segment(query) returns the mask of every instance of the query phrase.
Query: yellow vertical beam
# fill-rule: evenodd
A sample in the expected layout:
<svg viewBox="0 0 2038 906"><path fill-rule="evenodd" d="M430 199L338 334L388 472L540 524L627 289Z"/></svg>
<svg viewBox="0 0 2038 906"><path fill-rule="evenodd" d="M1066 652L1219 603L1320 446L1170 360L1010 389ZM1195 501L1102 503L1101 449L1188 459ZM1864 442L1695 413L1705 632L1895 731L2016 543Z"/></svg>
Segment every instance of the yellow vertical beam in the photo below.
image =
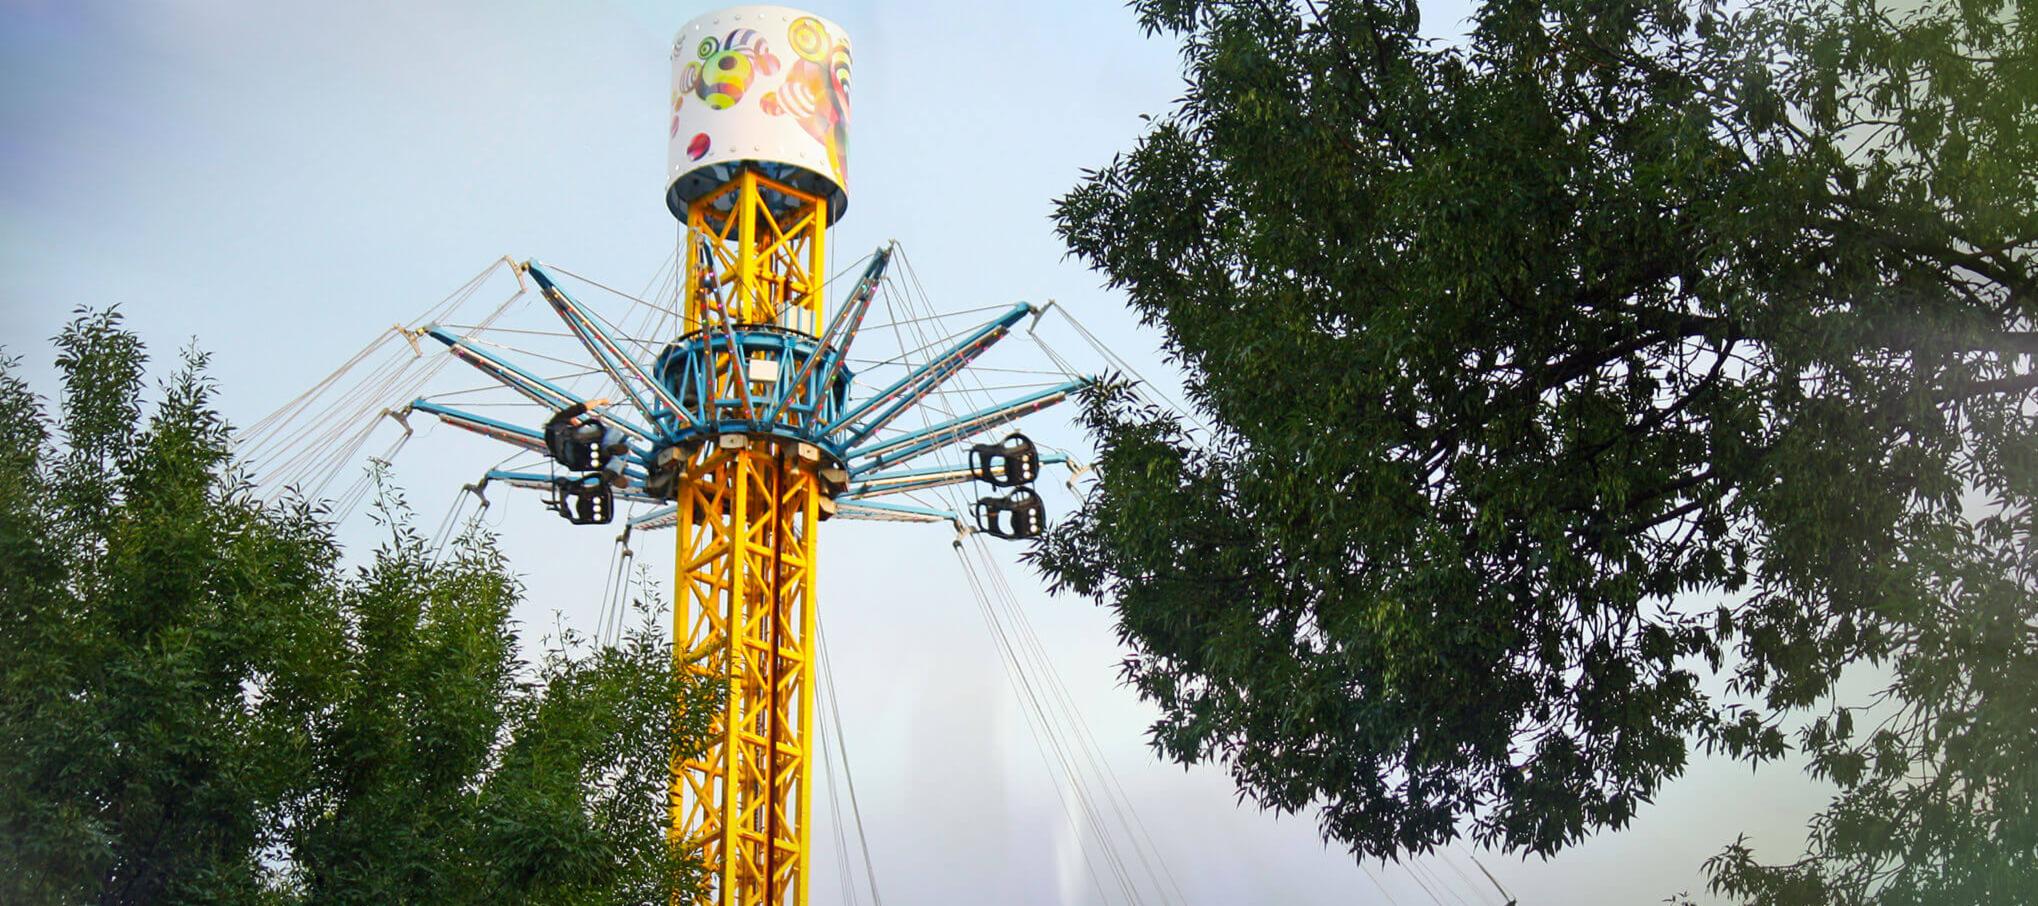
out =
<svg viewBox="0 0 2038 906"><path fill-rule="evenodd" d="M758 260L756 215L759 207L756 172L746 168L741 171L736 210L738 221L738 231L735 316L746 322L755 323L758 306Z"/></svg>
<svg viewBox="0 0 2038 906"><path fill-rule="evenodd" d="M824 295L823 291L827 278L825 263L825 228L816 228L811 231L811 239L808 245L808 261L806 265L805 307L809 313L809 324L813 325L812 330L818 333L821 329ZM824 197L816 197L811 205L811 223L821 225L828 223L828 200Z"/></svg>
<svg viewBox="0 0 2038 906"><path fill-rule="evenodd" d="M685 670L719 683L727 695L710 750L693 759L674 759L671 805L673 845L708 868L711 886L694 902L722 906L806 906L808 895L811 748L814 699L812 676L816 591L813 579L821 496L818 451L808 445L756 436L718 439L696 453L677 490L680 513L675 638ZM821 324L826 201L745 169L690 206L685 321L690 331L773 322L779 305L810 311L809 325ZM714 385L733 394L748 365L739 356L722 356Z"/></svg>
<svg viewBox="0 0 2038 906"><path fill-rule="evenodd" d="M818 643L816 603L817 560L814 528L818 526L821 494L818 479L818 462L806 462L799 469L802 486L800 499L789 503L789 508L797 506L802 537L799 574L795 592L800 612L802 680L797 689L801 769L797 778L797 826L801 832L798 839L801 872L795 879L795 906L807 906L809 893L806 869L811 863L811 839L805 832L811 825L811 796L810 750L816 738L813 733L816 675L815 652Z"/></svg>

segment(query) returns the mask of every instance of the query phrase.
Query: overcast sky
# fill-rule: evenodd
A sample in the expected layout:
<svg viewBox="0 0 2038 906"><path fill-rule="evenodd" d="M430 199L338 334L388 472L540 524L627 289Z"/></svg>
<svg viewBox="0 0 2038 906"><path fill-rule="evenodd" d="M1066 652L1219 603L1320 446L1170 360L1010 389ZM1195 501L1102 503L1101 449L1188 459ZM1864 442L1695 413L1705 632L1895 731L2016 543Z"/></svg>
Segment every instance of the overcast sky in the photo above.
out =
<svg viewBox="0 0 2038 906"><path fill-rule="evenodd" d="M677 2L99 2L0 0L0 342L47 392L51 338L75 306L119 303L162 363L191 338L212 354L226 416L247 425L297 394L393 323L409 321L498 256L537 257L633 289L644 284L672 250L675 228L661 201L669 43L678 25L712 6ZM1091 273L1064 257L1047 221L1052 199L1136 138L1142 114L1163 113L1182 88L1175 46L1147 38L1117 2L851 3L812 6L850 30L854 43L853 203L829 241L839 263L897 238L942 308L1058 299L1149 375L1167 382L1153 345ZM1070 823L943 528L830 523L824 540L822 603L872 859L885 900L894 903L1103 903L1083 862L1101 850ZM1238 802L1222 770L1159 765L1143 742L1152 713L1116 682L1117 647L1107 612L1083 600L1048 598L1036 577L1008 557L1004 572L1189 903L1498 903L1491 889L1469 882L1464 848L1440 862L1362 867L1316 838L1312 816L1274 817ZM1745 767L1701 761L1622 833L1599 837L1549 862L1494 853L1480 859L1525 904L1647 903L1702 886L1699 864L1744 830L1771 859L1794 857L1820 792L1787 766L1752 776ZM521 613L531 642L556 624L592 629L613 532L572 527L539 511L535 496L500 496L489 517L532 594ZM492 457L481 441L438 429L409 444L395 468L428 529ZM815 904L839 903L833 830L820 796ZM1425 30L1451 38L1468 6L1425 2ZM670 570L669 534L636 545L652 570ZM1028 429L1071 438L1065 419L1050 414ZM356 523L345 536L363 546L373 535Z"/></svg>

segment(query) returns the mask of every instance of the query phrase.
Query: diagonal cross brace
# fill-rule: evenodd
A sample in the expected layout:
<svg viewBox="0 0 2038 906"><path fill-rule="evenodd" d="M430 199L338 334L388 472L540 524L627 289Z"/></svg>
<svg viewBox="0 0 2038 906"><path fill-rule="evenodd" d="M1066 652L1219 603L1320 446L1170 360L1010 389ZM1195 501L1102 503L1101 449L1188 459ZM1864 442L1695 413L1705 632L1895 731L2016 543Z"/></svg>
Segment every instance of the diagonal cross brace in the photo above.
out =
<svg viewBox="0 0 2038 906"><path fill-rule="evenodd" d="M562 290L546 271L536 262L525 262L524 269L538 282L545 297L569 328L637 407L655 423L659 411L668 412L682 430L691 425L694 420L665 387L650 378L636 361L574 300ZM640 387L649 392L659 405L651 405L640 391Z"/></svg>
<svg viewBox="0 0 2038 906"><path fill-rule="evenodd" d="M454 356L545 407L556 411L587 402L576 395L500 357L478 347L436 325L431 325L425 332L446 345ZM654 439L649 431L629 421L604 412L617 427L647 443Z"/></svg>
<svg viewBox="0 0 2038 906"><path fill-rule="evenodd" d="M993 428L1060 402L1074 392L1091 383L1091 379L1081 378L1048 389L946 421L875 444L849 451L848 459L869 458L869 462L852 470L859 474L902 463L970 435Z"/></svg>
<svg viewBox="0 0 2038 906"><path fill-rule="evenodd" d="M842 442L844 446L852 446L863 441L901 415L914 404L925 397L1010 332L1011 328L1034 310L1028 303L1018 303L999 316L984 324L889 387L859 404L825 428L830 433L848 427L875 410L866 423L857 426L852 434Z"/></svg>

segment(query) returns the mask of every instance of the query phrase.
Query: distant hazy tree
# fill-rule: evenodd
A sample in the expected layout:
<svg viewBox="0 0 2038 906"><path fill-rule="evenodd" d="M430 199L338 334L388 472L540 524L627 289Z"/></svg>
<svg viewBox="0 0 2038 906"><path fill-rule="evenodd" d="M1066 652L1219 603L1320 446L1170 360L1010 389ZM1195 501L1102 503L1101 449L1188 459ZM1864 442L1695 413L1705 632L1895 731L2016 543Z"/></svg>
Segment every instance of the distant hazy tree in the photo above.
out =
<svg viewBox="0 0 2038 906"><path fill-rule="evenodd" d="M1059 587L1104 599L1133 650L1126 676L1161 712L1152 741L1169 758L1227 763L1244 794L1284 812L1320 806L1324 833L1371 857L1420 852L1463 835L1511 850L1547 853L1630 820L1699 747L1759 763L1796 747L1837 790L1800 861L1766 865L1738 842L1708 865L1715 891L1760 903L2028 902L2038 894L2038 362L2038 12L2027 1L1484 2L1457 45L1421 39L1414 2L1137 0L1144 28L1182 40L1189 87L1176 109L1058 202L1060 233L1165 339L1208 434L1116 387L1091 396L1086 418L1102 450L1095 491L1035 552ZM1873 709L1833 697L1849 667L1888 682Z"/></svg>
<svg viewBox="0 0 2038 906"><path fill-rule="evenodd" d="M609 647L563 640L533 666L520 662L510 613L520 591L488 536L471 532L440 555L412 530L400 499L385 490L381 511L392 534L364 570L346 571L324 514L300 501L265 505L231 467L228 427L212 408L204 357L191 352L144 419L142 345L113 312L81 313L56 341L64 388L54 426L10 360L0 367L0 903L662 903L694 879L664 844L666 760L674 740L690 745L704 735L710 691L675 679L668 648L650 622Z"/></svg>

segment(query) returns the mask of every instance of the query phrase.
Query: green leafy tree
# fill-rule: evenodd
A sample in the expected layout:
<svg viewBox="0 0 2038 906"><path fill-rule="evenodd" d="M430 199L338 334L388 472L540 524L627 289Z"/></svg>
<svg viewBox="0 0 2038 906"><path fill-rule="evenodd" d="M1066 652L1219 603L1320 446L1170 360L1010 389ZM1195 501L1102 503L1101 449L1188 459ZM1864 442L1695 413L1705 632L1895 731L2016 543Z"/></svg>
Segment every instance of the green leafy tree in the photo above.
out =
<svg viewBox="0 0 2038 906"><path fill-rule="evenodd" d="M1988 0L1895 8L1861 0L1755 0L1749 3L1491 1L1479 7L1462 46L1424 41L1412 2L1139 0L1141 24L1182 40L1188 88L1178 107L1057 203L1060 234L1162 337L1210 431L1194 430L1121 384L1091 395L1085 418L1102 451L1095 490L1033 554L1059 588L1104 599L1132 650L1126 676L1160 711L1152 742L1169 758L1226 763L1245 795L1283 812L1319 807L1324 833L1364 856L1396 857L1460 838L1543 855L1630 820L1699 747L1760 763L1796 748L1838 791L1800 860L1768 865L1739 842L1708 864L1715 891L1761 903L2028 902L2038 889L2038 441L2038 270L2038 9ZM1873 709L1833 698L1849 668L1889 680Z"/></svg>
<svg viewBox="0 0 2038 906"><path fill-rule="evenodd" d="M53 427L11 364L0 377L0 425L5 425L0 478L0 866L0 900L23 903L247 902L258 893L264 810L289 784L273 755L248 743L264 712L243 690L254 677L286 669L276 658L275 628L307 614L332 565L330 537L303 507L262 509L226 473L228 433L212 409L201 356L188 353L151 417L142 419L143 348L112 314L81 316L55 341L64 382L61 417Z"/></svg>
<svg viewBox="0 0 2038 906"><path fill-rule="evenodd" d="M648 601L643 624L606 646L564 634L534 665L521 661L511 611L521 592L489 536L472 530L442 553L417 536L400 496L385 488L379 511L391 534L365 568L346 570L324 513L298 500L266 505L232 468L228 427L213 409L203 356L190 352L144 421L142 345L113 312L81 314L57 339L63 410L54 427L10 361L0 373L0 867L0 901L12 903L664 903L697 880L664 843L667 757L705 737L712 690L679 678Z"/></svg>
<svg viewBox="0 0 2038 906"><path fill-rule="evenodd" d="M448 903L660 904L689 889L696 878L665 843L666 793L672 742L705 739L714 710L710 686L679 680L652 603L642 607L647 619L614 645L589 649L566 631L532 671L519 658L507 617L519 594L499 554L485 537L469 535L443 560L412 530L400 498L385 489L379 507L392 537L358 579L339 587L331 617L306 632L306 661L322 667L293 676L295 711L281 726L292 750L303 753L310 782L278 811L291 884L313 903L443 902Z"/></svg>

